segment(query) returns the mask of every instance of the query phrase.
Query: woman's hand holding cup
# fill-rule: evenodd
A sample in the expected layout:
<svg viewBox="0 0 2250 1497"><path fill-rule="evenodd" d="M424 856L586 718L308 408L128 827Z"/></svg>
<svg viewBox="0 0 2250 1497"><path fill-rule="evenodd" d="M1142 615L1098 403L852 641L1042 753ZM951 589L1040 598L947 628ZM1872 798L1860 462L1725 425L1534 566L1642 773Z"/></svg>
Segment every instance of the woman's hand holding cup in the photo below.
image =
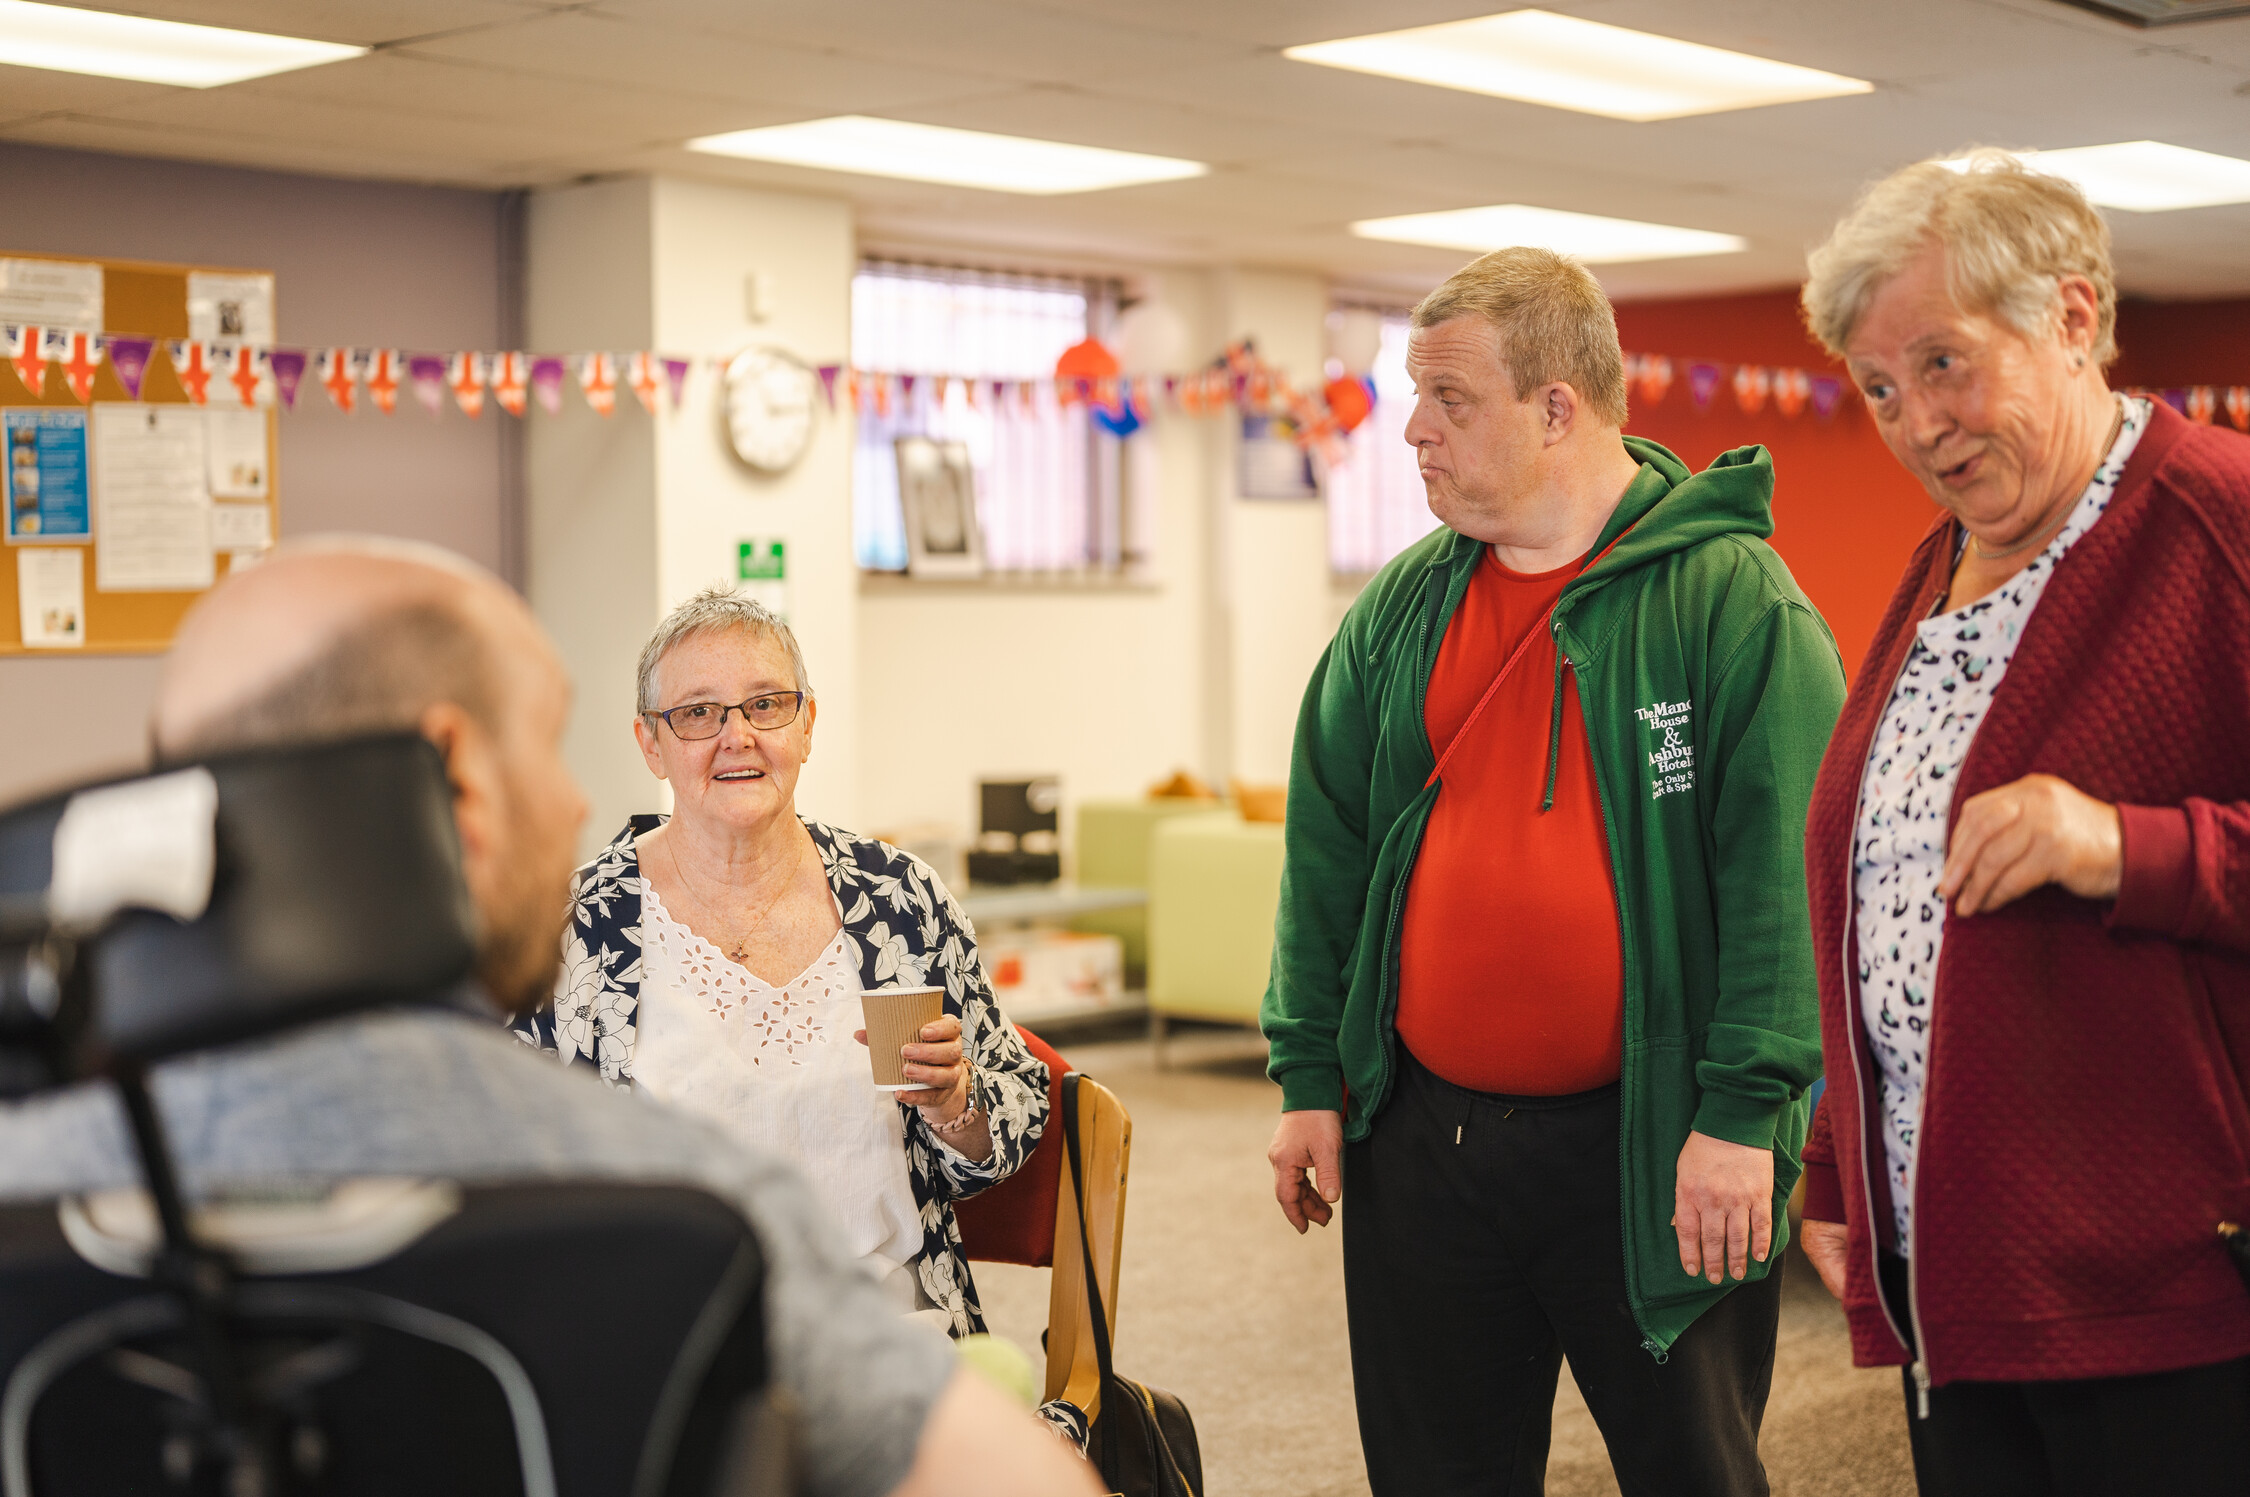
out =
<svg viewBox="0 0 2250 1497"><path fill-rule="evenodd" d="M933 1128L954 1121L969 1105L968 1067L963 1056L960 1021L957 1015L947 1014L920 1029L916 1042L902 1046L902 1075L917 1086L895 1093L900 1101L916 1106ZM860 1029L853 1036L863 1045L867 1043L867 1030Z"/></svg>

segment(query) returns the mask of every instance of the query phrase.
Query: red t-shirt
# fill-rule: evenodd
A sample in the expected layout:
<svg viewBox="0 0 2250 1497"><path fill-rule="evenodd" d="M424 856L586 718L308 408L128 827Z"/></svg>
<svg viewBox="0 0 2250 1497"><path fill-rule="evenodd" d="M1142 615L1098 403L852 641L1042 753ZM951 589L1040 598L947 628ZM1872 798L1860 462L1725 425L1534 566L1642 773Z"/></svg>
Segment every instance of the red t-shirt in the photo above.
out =
<svg viewBox="0 0 2250 1497"><path fill-rule="evenodd" d="M1410 881L1402 929L1397 1032L1410 1051L1438 1076L1474 1090L1521 1095L1564 1095L1605 1085L1620 1075L1623 995L1619 919L1603 818L1574 675L1566 670L1559 758L1552 808L1542 814L1557 653L1547 612L1583 562L1534 576L1508 571L1487 550L1446 633L1426 693L1426 721L1433 753L1442 756L1505 661L1531 635L1527 649L1448 762Z"/></svg>

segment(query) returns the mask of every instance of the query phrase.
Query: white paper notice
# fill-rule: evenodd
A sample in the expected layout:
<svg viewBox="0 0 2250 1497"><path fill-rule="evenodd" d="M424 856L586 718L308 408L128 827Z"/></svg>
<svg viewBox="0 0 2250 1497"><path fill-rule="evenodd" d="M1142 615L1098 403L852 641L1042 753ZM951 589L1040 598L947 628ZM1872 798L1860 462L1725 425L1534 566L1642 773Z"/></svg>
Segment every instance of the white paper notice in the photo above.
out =
<svg viewBox="0 0 2250 1497"><path fill-rule="evenodd" d="M266 411L254 408L231 407L205 407L209 491L216 499L263 499L267 496L268 432Z"/></svg>
<svg viewBox="0 0 2250 1497"><path fill-rule="evenodd" d="M185 405L97 404L92 407L91 458L97 546L97 589L104 591L177 591L210 588L215 577L210 498L206 486L203 410Z"/></svg>
<svg viewBox="0 0 2250 1497"><path fill-rule="evenodd" d="M0 322L31 325L68 331L93 333L103 330L103 268L97 263L0 258Z"/></svg>
<svg viewBox="0 0 2250 1497"><path fill-rule="evenodd" d="M271 511L265 503L217 503L212 506L211 531L211 549L237 554L261 552L272 545Z"/></svg>
<svg viewBox="0 0 2250 1497"><path fill-rule="evenodd" d="M19 607L22 643L29 648L68 648L84 646L84 550L80 547L27 547L17 550Z"/></svg>
<svg viewBox="0 0 2250 1497"><path fill-rule="evenodd" d="M221 341L266 346L274 341L274 279L271 275L189 272L187 279L187 307L190 339L202 341Z"/></svg>

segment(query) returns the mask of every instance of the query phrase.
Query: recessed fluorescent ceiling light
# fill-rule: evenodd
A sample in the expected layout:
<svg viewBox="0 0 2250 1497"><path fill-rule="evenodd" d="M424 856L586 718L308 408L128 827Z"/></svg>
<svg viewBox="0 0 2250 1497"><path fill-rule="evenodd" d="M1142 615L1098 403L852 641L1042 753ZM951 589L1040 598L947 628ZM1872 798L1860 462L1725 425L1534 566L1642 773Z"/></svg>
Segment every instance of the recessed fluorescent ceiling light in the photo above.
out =
<svg viewBox="0 0 2250 1497"><path fill-rule="evenodd" d="M1409 215L1356 222L1350 228L1359 237L1477 252L1516 246L1544 247L1590 264L1704 256L1745 251L1748 241L1735 235L1513 204Z"/></svg>
<svg viewBox="0 0 2250 1497"><path fill-rule="evenodd" d="M1283 55L1291 59L1634 121L1649 121L1873 91L1868 81L1531 8L1478 18L1286 48Z"/></svg>
<svg viewBox="0 0 2250 1497"><path fill-rule="evenodd" d="M2095 146L2015 153L2028 167L2072 181L2094 204L2136 212L2153 212L2250 202L2250 161L2145 140ZM1957 170L1965 169L1965 161L1946 162Z"/></svg>
<svg viewBox="0 0 2250 1497"><path fill-rule="evenodd" d="M1204 175L1209 167L1195 161L863 116L849 115L703 137L687 142L691 150L741 158L879 176L1037 195L1073 193Z"/></svg>
<svg viewBox="0 0 2250 1497"><path fill-rule="evenodd" d="M365 55L369 48L16 0L0 0L0 64L198 88L206 88Z"/></svg>

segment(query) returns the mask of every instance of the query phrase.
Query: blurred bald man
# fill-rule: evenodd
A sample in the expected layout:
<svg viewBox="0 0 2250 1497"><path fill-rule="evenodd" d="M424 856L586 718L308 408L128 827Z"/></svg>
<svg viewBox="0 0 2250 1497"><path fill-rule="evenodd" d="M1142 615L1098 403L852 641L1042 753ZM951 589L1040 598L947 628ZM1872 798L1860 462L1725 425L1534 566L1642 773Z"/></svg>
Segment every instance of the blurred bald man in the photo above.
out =
<svg viewBox="0 0 2250 1497"><path fill-rule="evenodd" d="M452 787L466 879L480 918L480 948L472 990L419 1007L358 1016L161 1066L154 1086L192 1192L221 1194L230 1182L414 1173L477 1181L602 1177L693 1182L737 1203L756 1230L768 1260L767 1327L776 1376L801 1409L806 1490L824 1497L1095 1493L1089 1469L1029 1415L958 1364L946 1340L900 1319L835 1239L804 1181L780 1158L748 1154L699 1124L542 1060L492 1025L493 1010L520 1011L551 992L571 866L586 804L560 753L572 693L565 667L522 601L501 583L448 553L373 540L280 547L264 565L228 578L187 615L164 670L152 731L157 759L175 763L227 752L415 729L439 749ZM0 1197L41 1198L137 1181L121 1111L108 1089L87 1088L0 1109Z"/></svg>

